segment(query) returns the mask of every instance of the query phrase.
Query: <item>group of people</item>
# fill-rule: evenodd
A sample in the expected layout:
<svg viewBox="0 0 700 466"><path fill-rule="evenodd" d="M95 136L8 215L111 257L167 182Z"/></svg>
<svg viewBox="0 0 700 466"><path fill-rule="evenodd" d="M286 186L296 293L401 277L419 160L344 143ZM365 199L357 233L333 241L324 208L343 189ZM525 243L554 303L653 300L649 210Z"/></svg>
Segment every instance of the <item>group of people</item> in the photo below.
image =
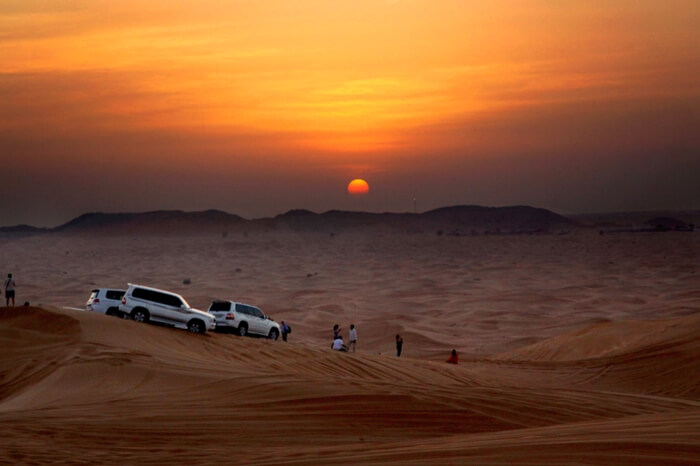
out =
<svg viewBox="0 0 700 466"><path fill-rule="evenodd" d="M331 349L338 351L349 352L352 347L352 352L356 352L357 337L357 333L354 324L351 324L349 330L349 341L347 347L344 343L339 324L335 324L333 328L333 341L331 345Z"/></svg>
<svg viewBox="0 0 700 466"><path fill-rule="evenodd" d="M15 290L16 284L14 279L12 273L9 273L7 278L4 282L4 289L6 300L6 306L10 307L10 302L12 302L11 306L15 306Z"/></svg>
<svg viewBox="0 0 700 466"><path fill-rule="evenodd" d="M350 324L349 335L349 342L347 346L344 343L339 324L335 324L333 328L333 340L331 347L333 350L338 351L349 352L351 348L353 353L356 351L357 337L357 333L354 324ZM402 353L404 340L400 334L396 334L395 340L396 348L396 357L400 357ZM452 364L458 364L458 358L457 351L453 349L450 356L446 362Z"/></svg>

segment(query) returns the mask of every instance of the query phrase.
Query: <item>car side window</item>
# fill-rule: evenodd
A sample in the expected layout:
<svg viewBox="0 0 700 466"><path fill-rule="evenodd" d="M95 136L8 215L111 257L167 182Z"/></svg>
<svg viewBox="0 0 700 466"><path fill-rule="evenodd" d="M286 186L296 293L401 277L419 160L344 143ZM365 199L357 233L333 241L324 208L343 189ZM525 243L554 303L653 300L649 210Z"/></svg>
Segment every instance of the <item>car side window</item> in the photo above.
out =
<svg viewBox="0 0 700 466"><path fill-rule="evenodd" d="M251 310L251 314L261 319L264 319L264 315L261 310L257 308L251 307L250 310Z"/></svg>
<svg viewBox="0 0 700 466"><path fill-rule="evenodd" d="M148 290L140 288L135 288L132 292L132 296L135 298L147 300L152 300L152 294L150 290Z"/></svg>
<svg viewBox="0 0 700 466"><path fill-rule="evenodd" d="M182 302L178 297L171 295L163 293L159 293L161 296L161 303L167 305L180 308L179 307L183 304Z"/></svg>
<svg viewBox="0 0 700 466"><path fill-rule="evenodd" d="M210 307L210 311L229 311L231 306L231 303L227 302L213 302Z"/></svg>
<svg viewBox="0 0 700 466"><path fill-rule="evenodd" d="M124 293L124 291L111 290L107 290L106 293L106 298L112 300L119 300L123 297Z"/></svg>
<svg viewBox="0 0 700 466"><path fill-rule="evenodd" d="M146 289L137 288L132 291L132 296L138 298L170 306L176 307L180 307L183 303L179 298L175 296Z"/></svg>
<svg viewBox="0 0 700 466"><path fill-rule="evenodd" d="M238 312L245 315L250 315L250 312L247 306L240 304L236 304L236 312Z"/></svg>

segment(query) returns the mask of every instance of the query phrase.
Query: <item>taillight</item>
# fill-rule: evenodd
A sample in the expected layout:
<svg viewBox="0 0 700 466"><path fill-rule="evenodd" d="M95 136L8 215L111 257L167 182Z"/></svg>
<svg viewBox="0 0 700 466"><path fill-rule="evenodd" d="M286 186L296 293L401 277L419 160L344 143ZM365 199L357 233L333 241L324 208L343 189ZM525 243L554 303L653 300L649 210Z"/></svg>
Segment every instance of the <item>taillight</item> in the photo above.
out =
<svg viewBox="0 0 700 466"><path fill-rule="evenodd" d="M227 320L235 320L235 315L232 313L228 313L225 318Z"/></svg>
<svg viewBox="0 0 700 466"><path fill-rule="evenodd" d="M98 298L94 298L93 301L93 303L98 303L100 302Z"/></svg>
<svg viewBox="0 0 700 466"><path fill-rule="evenodd" d="M126 304L126 299L124 296L121 301L122 304Z"/></svg>

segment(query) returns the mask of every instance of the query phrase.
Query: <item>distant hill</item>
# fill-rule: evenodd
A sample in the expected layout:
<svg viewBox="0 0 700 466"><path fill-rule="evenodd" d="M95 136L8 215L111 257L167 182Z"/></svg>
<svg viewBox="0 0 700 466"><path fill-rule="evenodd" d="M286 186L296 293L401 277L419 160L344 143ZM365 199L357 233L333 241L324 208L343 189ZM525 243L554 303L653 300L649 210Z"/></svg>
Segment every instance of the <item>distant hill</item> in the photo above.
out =
<svg viewBox="0 0 700 466"><path fill-rule="evenodd" d="M219 233L234 229L248 221L239 216L216 210L211 210L196 212L186 212L185 211L158 211L139 213L92 213L84 214L71 221L52 230L53 232L66 233L132 234L178 234Z"/></svg>
<svg viewBox="0 0 700 466"><path fill-rule="evenodd" d="M15 226L5 227L0 227L0 236L29 236L44 233L50 230L43 228L39 228L27 225L19 225Z"/></svg>
<svg viewBox="0 0 700 466"><path fill-rule="evenodd" d="M458 236L492 234L508 235L515 234L558 234L581 228L601 229L607 226L623 231L627 225L663 226L654 231L676 231L694 220L699 213L677 216L673 213L656 212L652 213L594 214L576 216L569 218L544 209L527 206L489 207L469 205L461 205L440 208L421 213L376 213L332 210L320 214L308 210L296 209L270 218L248 219L218 210L187 212L178 210L135 213L86 213L56 228L44 229L24 225L0 228L0 235L7 237L49 233L74 234L141 235L226 235L230 234L281 231L314 232L330 234L352 231L369 230L399 233L417 233Z"/></svg>
<svg viewBox="0 0 700 466"><path fill-rule="evenodd" d="M573 215L570 217L586 226L599 228L616 227L632 227L646 225L655 220L661 218L671 218L677 221L688 224L700 225L700 210L685 210L683 211L652 211L630 212L597 213Z"/></svg>
<svg viewBox="0 0 700 466"><path fill-rule="evenodd" d="M218 210L210 210L198 212L170 211L158 211L138 213L90 213L82 215L61 226L45 231L68 234L159 234L174 235L246 233L270 231L287 231L335 233L368 229L396 232L442 234L448 235L546 233L563 231L577 226L576 222L547 210L524 206L504 207L500 208L476 206L451 206L418 214L406 213L375 213L331 210L320 214L300 209L290 211L275 217L250 220Z"/></svg>
<svg viewBox="0 0 700 466"><path fill-rule="evenodd" d="M700 211L678 211L674 212L653 211L649 212L627 212L577 215L572 217L587 227L597 228L601 233L666 232L672 231L681 232L692 232L700 221Z"/></svg>
<svg viewBox="0 0 700 466"><path fill-rule="evenodd" d="M565 230L579 226L575 221L545 209L523 206L499 207L501 208L476 206L455 206L436 209L423 214L423 221L442 230L447 234L509 234L532 233L548 233Z"/></svg>

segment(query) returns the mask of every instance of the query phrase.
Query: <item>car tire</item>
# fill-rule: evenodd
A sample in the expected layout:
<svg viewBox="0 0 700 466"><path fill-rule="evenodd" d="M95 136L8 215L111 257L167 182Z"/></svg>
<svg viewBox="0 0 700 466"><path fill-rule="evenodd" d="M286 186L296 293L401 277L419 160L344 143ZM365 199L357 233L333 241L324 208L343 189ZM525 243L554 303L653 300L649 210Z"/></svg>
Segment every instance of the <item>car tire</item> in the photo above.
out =
<svg viewBox="0 0 700 466"><path fill-rule="evenodd" d="M120 313L117 308L113 307L112 307L108 309L105 314L109 316L120 316Z"/></svg>
<svg viewBox="0 0 700 466"><path fill-rule="evenodd" d="M279 338L279 332L276 328L272 328L274 329L271 329L268 337L269 339L276 340Z"/></svg>
<svg viewBox="0 0 700 466"><path fill-rule="evenodd" d="M206 331L206 327L203 321L197 319L193 319L195 320L190 321L187 326L188 330L189 331L193 333L204 334Z"/></svg>
<svg viewBox="0 0 700 466"><path fill-rule="evenodd" d="M241 336L246 336L248 332L248 327L246 323L241 323L238 328L237 331L238 335Z"/></svg>
<svg viewBox="0 0 700 466"><path fill-rule="evenodd" d="M141 308L137 308L132 311L131 316L132 320L139 322L146 323L149 321L149 314L147 310Z"/></svg>

